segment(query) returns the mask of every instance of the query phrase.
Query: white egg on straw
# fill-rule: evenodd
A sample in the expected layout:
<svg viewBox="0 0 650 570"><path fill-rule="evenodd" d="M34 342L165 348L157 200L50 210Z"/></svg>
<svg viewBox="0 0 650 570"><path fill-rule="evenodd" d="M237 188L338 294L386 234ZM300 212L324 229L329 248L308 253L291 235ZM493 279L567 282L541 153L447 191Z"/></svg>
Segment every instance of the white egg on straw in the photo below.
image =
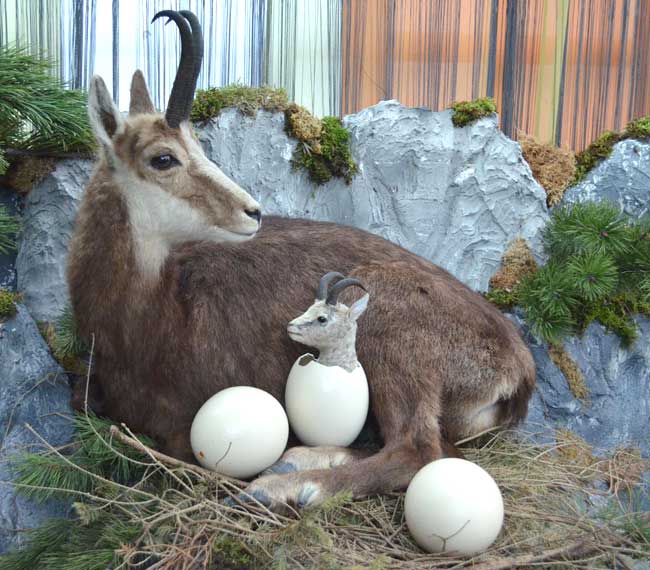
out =
<svg viewBox="0 0 650 570"><path fill-rule="evenodd" d="M270 394L257 388L245 386L238 386L225 389L208 399L198 411L192 423L190 436L192 449L198 462L204 467L232 477L247 479L259 473L273 464L279 459L286 447L289 430L288 419L280 403Z"/></svg>

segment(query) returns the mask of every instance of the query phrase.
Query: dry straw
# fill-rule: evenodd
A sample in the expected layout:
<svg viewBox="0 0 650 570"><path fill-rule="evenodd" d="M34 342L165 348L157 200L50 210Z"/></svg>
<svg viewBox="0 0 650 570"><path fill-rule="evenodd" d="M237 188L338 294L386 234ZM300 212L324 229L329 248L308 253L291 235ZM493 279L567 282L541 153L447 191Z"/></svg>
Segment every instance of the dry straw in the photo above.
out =
<svg viewBox="0 0 650 570"><path fill-rule="evenodd" d="M482 466L495 478L504 496L507 517L501 536L490 550L471 559L425 554L413 542L404 524L402 494L351 501L346 497L336 497L320 508L302 513L289 509L286 514L273 513L255 501L245 509L224 504L225 497L237 497L245 484L163 455L145 446L124 425L121 431L115 425L105 443L119 453L112 444L115 439L142 452L148 465L142 480L130 487L104 479L93 493L85 493L75 507L83 522L110 511L143 528L138 539L121 547L115 568L195 569L200 568L309 568L383 569L470 568L481 570L516 568L630 568L634 558L649 556L648 513L635 513L631 500L638 477L649 466L635 451L620 449L612 458L598 459L581 439L564 434L553 447L536 444L533 437L506 431L485 436L481 445L465 449L466 458ZM147 481L163 475L167 485L155 491L148 488ZM66 457L43 440L50 454Z"/></svg>
<svg viewBox="0 0 650 570"><path fill-rule="evenodd" d="M223 502L229 496L237 502L246 484L167 456L145 445L124 424L96 437L124 461L136 462L143 475L129 486L86 470L96 483L90 492L60 489L75 495L79 525L87 525L101 517L111 516L138 529L137 537L122 545L115 554L114 570L138 568L175 570L267 568L280 569L447 569L502 570L513 568L586 569L633 568L635 560L647 558L650 553L650 514L635 511L640 492L639 479L650 466L634 449L620 449L610 458L597 457L589 445L569 431L557 432L554 445L538 444L540 434L505 431L483 434L463 449L467 459L481 465L495 478L504 496L506 518L503 530L495 544L486 552L471 559L423 553L412 540L404 523L402 493L353 501L344 496L335 497L319 508L299 513L289 507L282 514L269 511L252 497L246 508ZM78 470L85 469L66 458L69 450L55 449L33 431L49 453ZM137 459L122 452L126 445L140 452ZM91 416L85 415L90 429L95 430Z"/></svg>

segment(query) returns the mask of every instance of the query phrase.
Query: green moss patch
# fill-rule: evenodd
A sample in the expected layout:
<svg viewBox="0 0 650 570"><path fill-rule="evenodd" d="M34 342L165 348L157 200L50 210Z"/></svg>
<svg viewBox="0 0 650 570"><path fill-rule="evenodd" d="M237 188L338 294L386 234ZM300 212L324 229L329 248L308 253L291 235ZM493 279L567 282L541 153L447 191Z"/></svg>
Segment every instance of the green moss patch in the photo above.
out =
<svg viewBox="0 0 650 570"><path fill-rule="evenodd" d="M603 203L581 203L556 210L543 235L545 252L548 256L548 263L535 272L531 272L512 287L502 279L493 280L493 289L485 296L500 307L509 308L516 305L524 309L526 320L536 335L553 345L558 345L566 335L582 334L590 323L597 321L620 337L624 345L630 345L637 337L637 327L631 317L636 314L650 315L650 220L633 221L611 204Z"/></svg>
<svg viewBox="0 0 650 570"><path fill-rule="evenodd" d="M349 184L358 169L351 155L349 147L350 135L337 117L326 117L321 120L314 116L305 108L289 101L285 90L266 87L257 88L240 85L233 85L225 87L198 91L193 106L191 118L196 121L202 121L215 117L225 108L233 107L250 116L254 116L259 109L285 113L285 129L288 135L299 141L294 153L292 162L295 169L304 168L308 173L310 179L320 186L335 177L341 177Z"/></svg>
<svg viewBox="0 0 650 570"><path fill-rule="evenodd" d="M473 101L459 102L452 105L453 114L452 115L452 121L455 127L464 127L479 119L493 115L496 111L496 105L494 99L490 98L480 98Z"/></svg>
<svg viewBox="0 0 650 570"><path fill-rule="evenodd" d="M630 122L622 132L607 131L602 134L584 150L576 154L576 174L574 183L581 181L586 175L591 170L602 160L610 155L615 144L623 140L630 139L645 140L650 139L650 116L640 118Z"/></svg>
<svg viewBox="0 0 650 570"><path fill-rule="evenodd" d="M20 298L19 294L4 289L0 289L0 320L11 317L15 315L17 311L16 304L19 302Z"/></svg>
<svg viewBox="0 0 650 570"><path fill-rule="evenodd" d="M218 116L224 108L236 108L245 115L254 116L259 109L276 112L285 110L290 104L285 90L268 87L252 87L236 84L218 88L210 88L206 90L197 90L191 113L191 119L195 121L204 121Z"/></svg>
<svg viewBox="0 0 650 570"><path fill-rule="evenodd" d="M333 117L324 117L321 122L322 131L320 141L300 141L294 152L293 161L294 168L303 168L308 172L310 180L321 186L334 177L342 177L347 184L351 183L353 176L357 173L358 168L352 157L349 146L350 134L342 125L340 119Z"/></svg>

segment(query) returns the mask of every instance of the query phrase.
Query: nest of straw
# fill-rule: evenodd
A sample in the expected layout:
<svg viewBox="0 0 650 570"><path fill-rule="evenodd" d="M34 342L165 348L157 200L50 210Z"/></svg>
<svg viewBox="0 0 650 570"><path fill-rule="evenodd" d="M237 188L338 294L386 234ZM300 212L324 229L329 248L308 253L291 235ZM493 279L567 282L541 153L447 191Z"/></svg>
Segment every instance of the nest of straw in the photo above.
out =
<svg viewBox="0 0 650 570"><path fill-rule="evenodd" d="M472 558L426 554L412 541L404 521L402 493L353 501L347 496L337 496L314 510L280 515L255 502L243 508L223 503L226 497L237 497L246 484L166 456L147 446L125 427L112 426L105 434L97 433L101 443L123 461L137 461L142 470L139 479L128 484L115 482L67 458L67 452L49 447L46 454L60 461L69 461L71 469L86 469L96 481L90 490L83 492L67 489L79 498L75 504L80 526L109 515L138 529L132 539L115 550L112 568L196 569L293 568L344 569L453 569L496 570L514 568L633 568L634 560L650 555L650 518L634 506L641 489L637 486L640 476L650 465L634 450L622 449L610 458L596 458L588 444L568 432L559 433L555 445L539 445L533 435L504 431L488 435L464 450L466 457L485 468L497 482L504 496L505 524L498 541L487 551ZM125 446L136 452L136 456L124 452ZM40 485L21 483L26 488Z"/></svg>

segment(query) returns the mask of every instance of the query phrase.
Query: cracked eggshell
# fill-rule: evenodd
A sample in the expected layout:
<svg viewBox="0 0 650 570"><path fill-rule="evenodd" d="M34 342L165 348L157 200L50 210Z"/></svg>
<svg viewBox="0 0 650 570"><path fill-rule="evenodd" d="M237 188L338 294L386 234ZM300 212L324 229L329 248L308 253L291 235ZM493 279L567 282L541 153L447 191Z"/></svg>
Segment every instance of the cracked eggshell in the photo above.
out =
<svg viewBox="0 0 650 570"><path fill-rule="evenodd" d="M485 550L495 541L503 525L504 509L502 495L494 479L484 470L474 463L459 458L445 458L430 463L421 469L412 480L406 492L404 507L407 526L417 543L425 550L431 552L454 552L464 555L471 555Z"/></svg>
<svg viewBox="0 0 650 570"><path fill-rule="evenodd" d="M190 436L192 449L197 460L202 466L229 476L244 479L250 478L270 466L278 460L286 448L289 430L288 419L280 403L270 394L257 388L245 386L238 386L225 389L208 399L198 411L192 423Z"/></svg>
<svg viewBox="0 0 650 570"><path fill-rule="evenodd" d="M294 364L290 372L285 390L285 405L291 426L296 435L304 444L313 446L320 445L347 446L353 442L362 430L368 413L369 399L368 385L364 370L360 364L354 371L349 372L339 366L327 366L320 364L312 355L308 354L300 357Z"/></svg>

